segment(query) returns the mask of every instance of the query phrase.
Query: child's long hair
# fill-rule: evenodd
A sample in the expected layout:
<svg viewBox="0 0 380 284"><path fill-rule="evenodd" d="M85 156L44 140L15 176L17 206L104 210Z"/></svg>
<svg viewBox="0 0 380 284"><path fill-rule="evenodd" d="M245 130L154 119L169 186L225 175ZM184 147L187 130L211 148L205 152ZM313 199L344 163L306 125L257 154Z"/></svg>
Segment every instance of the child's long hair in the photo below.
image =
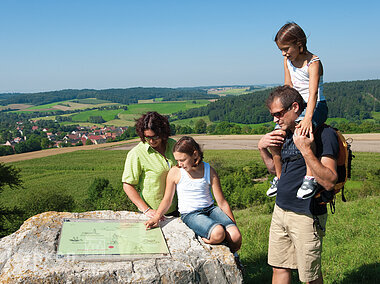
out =
<svg viewBox="0 0 380 284"><path fill-rule="evenodd" d="M196 151L198 152L198 159L194 161L194 166L198 166L203 160L203 152L200 147L198 143L191 137L187 136L183 136L183 137L179 139L176 143L173 148L173 152L178 152L187 154L190 156L192 156L195 150Z"/></svg>
<svg viewBox="0 0 380 284"><path fill-rule="evenodd" d="M306 53L307 51L306 42L307 44L307 38L304 32L300 26L293 22L289 22L282 26L281 28L277 33L275 38L275 42L277 43L279 42L285 44L300 44L302 48L300 48L300 53Z"/></svg>

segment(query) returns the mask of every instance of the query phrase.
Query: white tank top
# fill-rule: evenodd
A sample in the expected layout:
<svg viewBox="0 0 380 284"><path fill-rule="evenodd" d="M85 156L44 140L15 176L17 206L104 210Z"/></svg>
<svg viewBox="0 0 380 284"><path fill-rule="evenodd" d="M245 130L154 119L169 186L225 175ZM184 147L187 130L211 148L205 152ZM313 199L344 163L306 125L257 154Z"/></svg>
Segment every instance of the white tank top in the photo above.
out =
<svg viewBox="0 0 380 284"><path fill-rule="evenodd" d="M180 169L181 176L180 180L176 186L177 193L178 197L178 201L179 213L184 214L189 213L193 211L205 208L214 204L211 192L210 171L210 164L203 162L204 166L204 174L202 178L196 179L191 178L187 171L181 168Z"/></svg>
<svg viewBox="0 0 380 284"><path fill-rule="evenodd" d="M301 68L298 68L293 65L290 60L287 60L287 66L290 72L291 80L292 83L294 88L300 93L306 103L308 102L309 96L309 76L308 69L311 63L321 60L317 57L316 57L311 60L308 64ZM320 78L318 88L318 94L317 101L324 101L325 99L324 95L323 94L323 76L320 76Z"/></svg>

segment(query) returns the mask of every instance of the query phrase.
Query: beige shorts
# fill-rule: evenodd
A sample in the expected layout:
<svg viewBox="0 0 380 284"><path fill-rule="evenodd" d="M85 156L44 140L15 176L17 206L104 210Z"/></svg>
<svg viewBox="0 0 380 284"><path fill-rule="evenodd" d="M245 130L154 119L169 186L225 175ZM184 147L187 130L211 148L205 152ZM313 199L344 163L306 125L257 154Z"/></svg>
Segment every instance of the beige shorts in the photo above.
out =
<svg viewBox="0 0 380 284"><path fill-rule="evenodd" d="M322 241L324 233L314 225L314 221L312 215L299 214L291 211L283 210L275 204L270 230L269 238L268 261L269 265L280 268L298 269L299 277L300 281L305 282L309 282L318 279L321 275L321 263ZM327 214L317 216L322 228L326 228Z"/></svg>

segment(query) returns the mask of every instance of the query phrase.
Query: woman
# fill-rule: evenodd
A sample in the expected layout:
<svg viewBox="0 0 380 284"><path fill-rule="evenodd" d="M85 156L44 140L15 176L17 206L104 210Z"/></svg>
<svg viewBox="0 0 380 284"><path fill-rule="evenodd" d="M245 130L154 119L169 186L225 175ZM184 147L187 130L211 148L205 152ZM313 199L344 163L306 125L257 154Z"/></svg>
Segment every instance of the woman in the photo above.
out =
<svg viewBox="0 0 380 284"><path fill-rule="evenodd" d="M150 218L154 216L159 205L164 195L167 175L171 167L177 165L172 150L176 140L169 138L170 132L170 126L167 118L155 112L148 112L140 117L136 123L136 131L141 140L139 144L129 151L126 160L122 178L123 188L129 198L137 207L144 214ZM168 211L167 215L178 216L177 203L177 198L175 197ZM136 189L137 184L140 188L140 195Z"/></svg>

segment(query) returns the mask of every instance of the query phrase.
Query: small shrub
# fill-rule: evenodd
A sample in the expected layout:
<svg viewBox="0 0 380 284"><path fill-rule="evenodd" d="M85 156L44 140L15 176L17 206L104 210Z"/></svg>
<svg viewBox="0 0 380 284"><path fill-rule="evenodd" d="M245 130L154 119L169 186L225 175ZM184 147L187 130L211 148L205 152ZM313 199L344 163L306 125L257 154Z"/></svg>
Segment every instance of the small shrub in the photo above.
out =
<svg viewBox="0 0 380 284"><path fill-rule="evenodd" d="M87 193L87 197L82 205L82 209L85 211L96 210L116 210L114 211L123 210L132 210L133 206L132 202L128 199L126 195L122 189L116 189L111 186L108 179L102 178L95 178L93 182L88 189Z"/></svg>
<svg viewBox="0 0 380 284"><path fill-rule="evenodd" d="M59 211L57 212L71 211L75 207L75 203L74 198L70 195L58 192L55 192L51 190L41 190L38 192L31 191L26 194L22 204L20 208L24 211L27 218L43 212L50 211Z"/></svg>

